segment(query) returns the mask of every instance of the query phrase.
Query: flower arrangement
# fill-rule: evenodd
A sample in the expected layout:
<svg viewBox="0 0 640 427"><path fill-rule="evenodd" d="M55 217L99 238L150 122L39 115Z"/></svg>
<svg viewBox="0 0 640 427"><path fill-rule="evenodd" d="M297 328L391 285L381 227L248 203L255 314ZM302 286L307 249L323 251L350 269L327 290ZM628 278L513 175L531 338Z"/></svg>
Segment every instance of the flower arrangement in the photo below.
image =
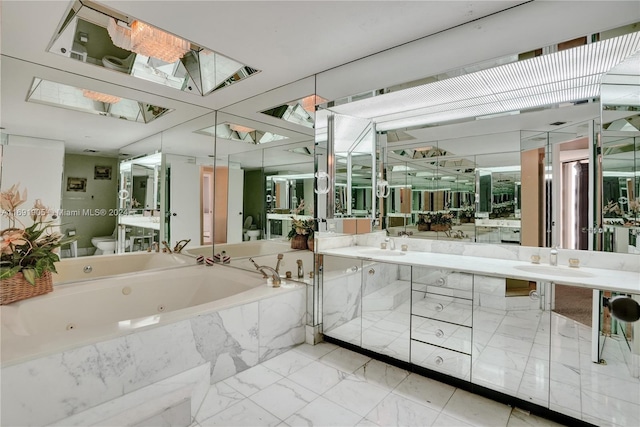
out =
<svg viewBox="0 0 640 427"><path fill-rule="evenodd" d="M40 277L46 272L56 272L54 263L60 260L55 250L62 245L71 242L75 238L66 238L60 233L53 230L53 221L45 221L50 213L50 209L43 205L40 199L36 200L32 208L28 210L17 210L27 199L27 189L21 192L18 183L0 194L0 205L3 217L7 217L9 227L0 231L0 279L9 279L18 273L22 273L27 282L35 286L35 280ZM18 218L22 213L28 214L34 223L26 228ZM51 216L55 219L55 215Z"/></svg>
<svg viewBox="0 0 640 427"><path fill-rule="evenodd" d="M602 212L604 216L614 217L618 217L622 216L622 213L620 208L618 204L612 200L611 200L604 206Z"/></svg>
<svg viewBox="0 0 640 427"><path fill-rule="evenodd" d="M430 227L431 220L431 216L428 214L418 214L418 219L416 223L416 225L418 229L418 231L428 231Z"/></svg>
<svg viewBox="0 0 640 427"><path fill-rule="evenodd" d="M446 225L451 225L452 223L453 216L451 213L447 212L435 212L431 217L431 223L433 224Z"/></svg>
<svg viewBox="0 0 640 427"><path fill-rule="evenodd" d="M475 207L471 205L466 205L460 210L461 215L467 218L473 218L475 215Z"/></svg>
<svg viewBox="0 0 640 427"><path fill-rule="evenodd" d="M296 236L300 235L304 235L308 239L313 239L314 235L315 225L315 219L297 219L292 216L292 225L287 237L290 240Z"/></svg>

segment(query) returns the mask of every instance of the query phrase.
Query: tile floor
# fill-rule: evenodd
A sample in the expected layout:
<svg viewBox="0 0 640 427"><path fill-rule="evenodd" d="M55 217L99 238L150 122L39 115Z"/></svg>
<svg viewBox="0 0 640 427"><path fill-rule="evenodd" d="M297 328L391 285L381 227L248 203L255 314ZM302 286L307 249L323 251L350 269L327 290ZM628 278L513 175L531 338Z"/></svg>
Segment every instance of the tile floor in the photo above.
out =
<svg viewBox="0 0 640 427"><path fill-rule="evenodd" d="M191 427L222 426L483 426L556 426L561 425L523 412L497 402L401 369L329 343L323 343L313 346L304 344L225 380L211 385Z"/></svg>

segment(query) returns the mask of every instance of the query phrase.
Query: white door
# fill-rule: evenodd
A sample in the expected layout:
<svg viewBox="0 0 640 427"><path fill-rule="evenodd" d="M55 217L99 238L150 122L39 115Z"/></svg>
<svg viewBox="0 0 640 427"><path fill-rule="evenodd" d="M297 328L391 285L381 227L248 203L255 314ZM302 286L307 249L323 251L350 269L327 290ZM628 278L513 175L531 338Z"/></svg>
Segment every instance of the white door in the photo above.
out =
<svg viewBox="0 0 640 427"><path fill-rule="evenodd" d="M244 220L243 209L243 197L244 175L244 170L229 168L228 186L227 237L227 243L235 243L242 242L242 237Z"/></svg>
<svg viewBox="0 0 640 427"><path fill-rule="evenodd" d="M185 158L183 159L178 156L171 156L171 159L167 158L167 162L170 163L170 187L168 212L169 229L169 245L173 248L177 241L188 239L192 239L188 246L198 246L200 243L200 205L198 201L200 200L199 166L193 163L187 163Z"/></svg>

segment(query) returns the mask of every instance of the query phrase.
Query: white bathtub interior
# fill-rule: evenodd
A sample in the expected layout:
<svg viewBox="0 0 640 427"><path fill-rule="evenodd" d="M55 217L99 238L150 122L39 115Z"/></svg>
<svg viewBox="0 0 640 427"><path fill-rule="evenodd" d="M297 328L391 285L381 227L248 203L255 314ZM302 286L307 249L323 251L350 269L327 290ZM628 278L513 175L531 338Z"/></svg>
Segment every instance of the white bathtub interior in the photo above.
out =
<svg viewBox="0 0 640 427"><path fill-rule="evenodd" d="M52 276L54 284L68 283L96 279L124 274L194 265L192 257L176 254L149 252L138 252L136 253L106 255L93 257L65 258L55 264L57 273Z"/></svg>

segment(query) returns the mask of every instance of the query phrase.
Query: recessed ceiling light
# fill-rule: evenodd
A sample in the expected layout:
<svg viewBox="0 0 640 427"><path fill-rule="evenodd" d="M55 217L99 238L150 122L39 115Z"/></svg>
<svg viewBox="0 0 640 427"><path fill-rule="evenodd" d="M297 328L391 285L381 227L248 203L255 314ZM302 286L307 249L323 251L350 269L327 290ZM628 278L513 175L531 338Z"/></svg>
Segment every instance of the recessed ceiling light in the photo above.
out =
<svg viewBox="0 0 640 427"><path fill-rule="evenodd" d="M568 122L560 121L555 121L557 122L550 123L550 125L555 126L559 126L567 123Z"/></svg>
<svg viewBox="0 0 640 427"><path fill-rule="evenodd" d="M83 152L90 153L95 153L99 152L99 150L89 149L84 149Z"/></svg>

